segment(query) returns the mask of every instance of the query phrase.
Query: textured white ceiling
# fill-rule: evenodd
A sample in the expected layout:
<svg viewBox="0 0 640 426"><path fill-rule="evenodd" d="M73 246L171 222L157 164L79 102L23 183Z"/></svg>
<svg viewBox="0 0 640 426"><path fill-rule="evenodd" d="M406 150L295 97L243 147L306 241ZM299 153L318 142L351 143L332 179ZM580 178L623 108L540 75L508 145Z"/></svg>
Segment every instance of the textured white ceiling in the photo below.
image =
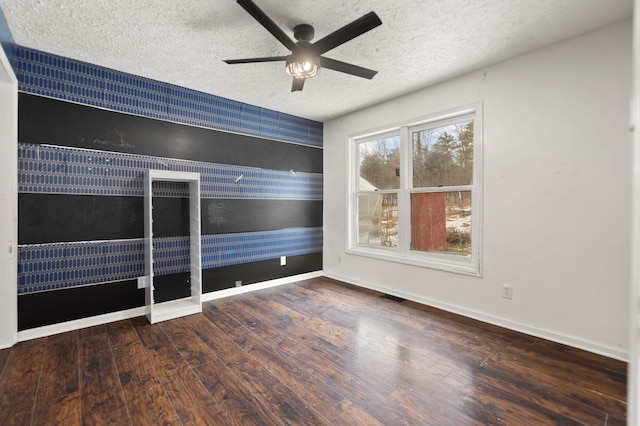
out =
<svg viewBox="0 0 640 426"><path fill-rule="evenodd" d="M383 22L381 26L327 53L329 57L379 71L371 81L328 70L306 82L303 92L290 93L291 79L284 71L284 62L228 65L221 60L289 54L286 49L233 0L183 0L170 2L165 0L0 0L0 4L16 42L20 45L187 87L244 102L320 121L324 121L547 45L632 17L633 0L331 0L253 0L293 39L292 29L296 24L307 23L315 27L317 40L370 11L375 11Z"/></svg>

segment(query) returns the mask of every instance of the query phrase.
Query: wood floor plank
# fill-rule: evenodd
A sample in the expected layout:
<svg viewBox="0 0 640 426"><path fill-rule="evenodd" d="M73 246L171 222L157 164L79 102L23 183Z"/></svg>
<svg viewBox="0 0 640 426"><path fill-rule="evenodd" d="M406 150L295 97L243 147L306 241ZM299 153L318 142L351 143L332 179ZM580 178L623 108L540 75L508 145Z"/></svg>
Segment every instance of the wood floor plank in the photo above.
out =
<svg viewBox="0 0 640 426"><path fill-rule="evenodd" d="M353 337L357 343L357 347L344 349L325 345L315 346L314 350L325 352L327 358L339 363L341 368L346 369L351 373L359 376L365 381L376 383L375 389L382 393L391 393L397 385L399 369L404 369L404 380L409 381L418 377L416 373L423 369L430 373L428 383L438 383L455 368L455 363L444 357L431 353L426 349L423 353L410 350L409 346L413 344L417 347L428 346L427 342L423 342L408 340L407 330L396 330L382 319L377 319L365 326L361 324L362 328ZM294 329L288 330L293 333Z"/></svg>
<svg viewBox="0 0 640 426"><path fill-rule="evenodd" d="M211 301L212 305L233 318L237 322L242 325L252 326L260 322L265 322L268 324L272 324L281 320L281 318L271 316L270 308L261 303L261 299L249 296L240 299L236 299L232 302L225 300L219 300Z"/></svg>
<svg viewBox="0 0 640 426"><path fill-rule="evenodd" d="M58 398L71 393L75 393L79 392L78 368L79 357L78 352L78 332L75 331L48 337L47 343L43 360L42 371L38 389L37 398L39 404L43 403L51 399Z"/></svg>
<svg viewBox="0 0 640 426"><path fill-rule="evenodd" d="M249 355L238 346L229 335L223 332L203 316L193 315L184 319L184 324L191 329L196 336L211 350L214 356L208 358L210 363L214 358L218 358L224 362L230 369L240 365L248 359Z"/></svg>
<svg viewBox="0 0 640 426"><path fill-rule="evenodd" d="M535 383L513 383L505 382L501 377L492 377L485 368L477 368L475 372L467 371L457 371L447 378L448 383L457 382L455 398L463 403L467 413L477 419L481 419L486 422L500 417L504 422L512 423L516 420L526 424L603 424L607 413L579 403L561 393L552 394L542 388L534 389ZM473 389L466 390L460 384L474 383Z"/></svg>
<svg viewBox="0 0 640 426"><path fill-rule="evenodd" d="M369 414L369 412L358 406L348 399L344 399L332 410L323 413L326 418L334 425L341 424L347 424L355 426L383 426L384 424L380 422Z"/></svg>
<svg viewBox="0 0 640 426"><path fill-rule="evenodd" d="M190 368L173 344L166 342L145 349L158 374L163 386L183 425L209 425L224 424L226 418L207 390Z"/></svg>
<svg viewBox="0 0 640 426"><path fill-rule="evenodd" d="M103 334L95 334L80 340L80 377L82 425L126 424L130 423L123 392L105 329Z"/></svg>
<svg viewBox="0 0 640 426"><path fill-rule="evenodd" d="M111 352L111 342L105 328L105 332L98 334L94 334L79 338L79 351L81 357L83 353L97 353L103 351Z"/></svg>
<svg viewBox="0 0 640 426"><path fill-rule="evenodd" d="M14 422L14 418L24 418L26 414L31 415L36 399L37 386L41 371L46 342L46 338L41 338L15 344L12 349L6 362L4 371L0 379L0 419L6 419L7 423Z"/></svg>
<svg viewBox="0 0 640 426"><path fill-rule="evenodd" d="M626 416L624 417L617 417L609 415L608 415L605 420L604 424L607 426L627 426Z"/></svg>
<svg viewBox="0 0 640 426"><path fill-rule="evenodd" d="M626 390L618 389L612 393L610 387L606 385L600 388L596 385L590 383L589 386L584 386L584 379L571 372L571 380L567 380L567 371L562 373L553 368L549 371L548 364L548 358L540 354L532 360L522 360L512 355L515 350L511 349L508 353L499 353L489 358L485 364L485 368L498 370L504 375L510 377L510 380L526 383L535 383L547 389L562 389L563 393L580 402L584 405L593 407L610 415L617 418L624 417L626 412ZM535 368L530 367L535 364ZM593 390L598 387L598 391Z"/></svg>
<svg viewBox="0 0 640 426"><path fill-rule="evenodd" d="M203 305L203 309L202 314L220 329L224 332L226 332L242 325L235 319L226 312L220 309L211 302L204 302Z"/></svg>
<svg viewBox="0 0 640 426"><path fill-rule="evenodd" d="M33 415L33 409L28 409L30 410L19 412L12 411L8 412L4 412L0 411L0 418L2 418L3 426L21 426L30 425ZM19 395L16 395L16 399L20 397Z"/></svg>
<svg viewBox="0 0 640 426"><path fill-rule="evenodd" d="M275 346L284 354L293 356L307 349L305 344L294 339L289 334L284 333L270 322L266 322L261 320L264 316L257 310L255 306L250 303L235 303L232 310L234 318L238 318L238 324L242 318L244 327L252 331L263 339L269 341L271 345ZM227 333L231 333L238 328L237 327L227 330Z"/></svg>
<svg viewBox="0 0 640 426"><path fill-rule="evenodd" d="M397 302L381 301L372 302L368 299L347 298L341 293L339 297L318 300L311 303L333 306L324 312L322 318L351 329L360 328L367 325L371 327L386 327L398 330L396 334L400 336L409 333L429 339L432 347L442 349L442 353L448 356L452 353L479 363L492 353L511 342L511 337L502 333L501 329L497 327L486 325L483 331L483 339L479 339L474 335L467 332L469 324L463 324L451 326L448 321L460 321L458 316L446 321L439 320L425 312L405 308L399 309ZM440 342L434 341L443 335L447 337ZM371 315L371 306L374 306L376 315ZM340 302L344 298L348 303ZM480 325L473 323L476 328Z"/></svg>
<svg viewBox="0 0 640 426"><path fill-rule="evenodd" d="M179 351L182 356L191 367L195 367L202 364L210 362L217 357L216 352L199 338L196 333L200 329L202 333L206 333L208 328L212 326L210 322L203 317L198 315L199 320L194 320L194 318L182 319L163 323L162 326L164 331Z"/></svg>
<svg viewBox="0 0 640 426"><path fill-rule="evenodd" d="M143 345L139 342L130 343L113 347L115 362L131 422L136 425L150 425L175 424L179 422L177 414L170 400L167 396L151 363L145 353Z"/></svg>
<svg viewBox="0 0 640 426"><path fill-rule="evenodd" d="M140 340L132 324L128 319L107 324L107 331L112 346L116 347L139 343Z"/></svg>
<svg viewBox="0 0 640 426"><path fill-rule="evenodd" d="M4 367L11 351L11 348L3 348L5 349L0 349L0 378L4 370Z"/></svg>
<svg viewBox="0 0 640 426"><path fill-rule="evenodd" d="M45 402L38 402L34 411L32 424L46 426L78 426L82 424L80 413L80 400L78 391Z"/></svg>
<svg viewBox="0 0 640 426"><path fill-rule="evenodd" d="M345 360L345 364L352 364L346 369L340 369L331 362L342 356L345 352L333 352L328 357L326 351L321 354L310 351L304 352L298 357L287 357L283 355L246 329L237 329L230 333L236 343L262 365L268 366L269 370L311 405L328 417L336 418L339 404L346 396L358 407L369 412L379 421L385 424L401 424L407 420L399 405L391 406L388 402L388 388L383 388L386 384L377 377L368 377L368 381L353 373L359 370L354 362ZM342 418L343 423L350 424L350 420ZM350 354L345 356L351 360Z"/></svg>
<svg viewBox="0 0 640 426"><path fill-rule="evenodd" d="M575 352L565 354L565 346L541 340L535 338L531 346L513 345L505 350L505 358L509 357L522 363L530 363L534 361L543 369L545 373L553 377L560 376L570 371L577 376L576 384L587 389L599 388L599 391L610 395L626 395L626 373L602 367L590 361L594 357L574 356Z"/></svg>
<svg viewBox="0 0 640 426"><path fill-rule="evenodd" d="M337 347L348 349L353 349L357 343L353 338L353 334L348 328L323 319L319 316L315 316L320 312L316 312L310 307L304 308L297 305L289 299L275 296L276 297L270 297L267 305L270 309L274 309L295 320L296 326L302 327L308 330L312 333Z"/></svg>
<svg viewBox="0 0 640 426"><path fill-rule="evenodd" d="M493 418L489 423L485 420L480 420L466 413L464 401L455 400L443 401L428 394L423 394L414 390L403 388L398 388L391 393L390 399L398 404L401 408L405 418L410 420L403 420L412 424L464 425L479 425L501 424L501 419ZM514 423L517 424L529 424L527 423ZM511 424L506 422L503 424Z"/></svg>
<svg viewBox="0 0 640 426"><path fill-rule="evenodd" d="M162 324L150 324L146 317L138 317L130 320L140 340L144 346L152 346L166 342L169 340L161 325Z"/></svg>
<svg viewBox="0 0 640 426"><path fill-rule="evenodd" d="M234 341L263 365L268 367L283 383L292 389L311 406L322 412L323 416L334 420L340 417L341 407L347 396L352 403L348 406L348 411L342 421L349 424L357 424L359 419L350 417L352 414L362 418L371 416L362 416L361 411L354 401L365 403L378 400L383 401L387 397L374 391L377 387L366 384L352 374L341 369L333 362L339 355L335 352L309 350L294 357L290 357L269 349L269 340L265 339L253 330L249 331L237 329L233 333ZM390 419L386 416L387 424L391 424ZM386 410L387 414L393 410Z"/></svg>
<svg viewBox="0 0 640 426"><path fill-rule="evenodd" d="M349 386L350 378L343 380L343 374L330 361L316 357L314 353L307 351L300 355L304 362L299 362L297 357L290 357L272 349L262 338L245 329L235 329L232 336L235 342L250 356L245 362L236 366L234 370L255 361L269 368L269 371L304 398L309 405L322 409L336 405L348 395L352 398L365 398L367 395L356 388ZM331 382L339 382L344 384L344 394L338 392L333 388L325 384Z"/></svg>
<svg viewBox="0 0 640 426"><path fill-rule="evenodd" d="M99 335L107 333L107 326L103 324L103 325L92 326L78 330L79 334L79 339L83 339L91 337L95 335Z"/></svg>
<svg viewBox="0 0 640 426"><path fill-rule="evenodd" d="M212 396L215 402L219 405L226 416L229 424L238 425L283 425L276 416L248 389L238 379L221 360L217 360L194 368L196 374Z"/></svg>
<svg viewBox="0 0 640 426"><path fill-rule="evenodd" d="M267 371L262 365L253 360L249 360L241 365L233 369L236 374L253 393L284 423L288 425L329 425L330 423L325 419L303 399L299 396L298 387L291 389L281 382L271 371Z"/></svg>

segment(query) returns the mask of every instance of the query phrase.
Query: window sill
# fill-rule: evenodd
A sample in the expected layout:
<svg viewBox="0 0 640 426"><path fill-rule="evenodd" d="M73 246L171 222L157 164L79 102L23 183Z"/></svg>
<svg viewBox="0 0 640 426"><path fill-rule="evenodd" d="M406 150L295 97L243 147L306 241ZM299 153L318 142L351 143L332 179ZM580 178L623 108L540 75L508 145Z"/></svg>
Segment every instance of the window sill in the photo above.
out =
<svg viewBox="0 0 640 426"><path fill-rule="evenodd" d="M453 273L477 277L481 277L480 263L477 259L461 258L454 256L442 254L419 255L403 253L398 250L388 249L378 249L360 246L346 248L346 253L354 255L372 258L386 261Z"/></svg>

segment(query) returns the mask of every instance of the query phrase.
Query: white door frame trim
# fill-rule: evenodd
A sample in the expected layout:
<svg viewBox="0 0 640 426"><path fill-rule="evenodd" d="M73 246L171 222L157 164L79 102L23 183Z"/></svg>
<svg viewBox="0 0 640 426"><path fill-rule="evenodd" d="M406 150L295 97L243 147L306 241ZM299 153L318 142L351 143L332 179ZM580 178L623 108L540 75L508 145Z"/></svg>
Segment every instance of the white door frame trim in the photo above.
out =
<svg viewBox="0 0 640 426"><path fill-rule="evenodd" d="M17 308L17 162L18 116L18 82L8 58L0 46L0 348L12 347L18 341Z"/></svg>

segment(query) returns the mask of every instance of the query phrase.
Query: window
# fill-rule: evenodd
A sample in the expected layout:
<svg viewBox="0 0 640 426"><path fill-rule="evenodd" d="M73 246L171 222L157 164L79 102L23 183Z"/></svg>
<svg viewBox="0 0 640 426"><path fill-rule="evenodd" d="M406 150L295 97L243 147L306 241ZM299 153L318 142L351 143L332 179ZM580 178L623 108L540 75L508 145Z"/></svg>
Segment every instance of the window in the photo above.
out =
<svg viewBox="0 0 640 426"><path fill-rule="evenodd" d="M358 218L357 223L358 232L357 237L358 244L383 247L398 247L398 194L400 187L400 178L399 174L400 166L400 135L388 135L371 140L364 141L358 144L358 166L359 173L357 203Z"/></svg>
<svg viewBox="0 0 640 426"><path fill-rule="evenodd" d="M351 172L352 180L349 203L350 228L348 252L455 272L480 275L480 183L481 155L480 108L478 107L397 127L389 131L351 138Z"/></svg>

